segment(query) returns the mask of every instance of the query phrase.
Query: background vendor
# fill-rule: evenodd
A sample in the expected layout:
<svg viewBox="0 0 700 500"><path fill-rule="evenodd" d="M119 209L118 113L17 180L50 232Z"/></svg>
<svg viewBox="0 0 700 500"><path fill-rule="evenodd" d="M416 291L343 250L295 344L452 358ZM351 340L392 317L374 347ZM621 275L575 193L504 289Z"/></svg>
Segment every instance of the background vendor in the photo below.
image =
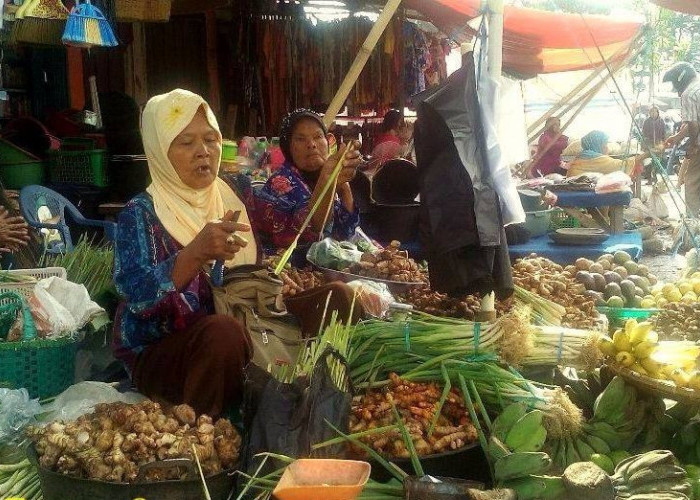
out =
<svg viewBox="0 0 700 500"><path fill-rule="evenodd" d="M286 160L282 168L270 177L263 188L256 195L257 227L261 241L267 254L273 254L288 247L293 241L314 204L321 198L321 191L331 175L347 146L343 144L336 155L329 157L329 134L320 116L310 110L298 110L285 117L280 135L280 145ZM361 160L359 151L352 151L347 154L334 193L330 190L323 198L309 226L300 239L300 243L310 244L318 240L320 235L331 236L337 240L345 240L352 236L359 223L359 217L349 183L354 177Z"/></svg>
<svg viewBox="0 0 700 500"><path fill-rule="evenodd" d="M248 210L253 206L250 185L237 178L240 184L228 183L217 177L221 155L222 139L215 116L203 98L180 89L152 98L144 108L142 134L152 182L146 191L130 201L119 216L116 240L114 281L123 301L116 314L113 347L116 357L124 362L138 390L149 397L174 404L187 403L198 412L218 416L230 405L240 401L243 387L243 370L251 356L250 339L241 324L231 317L214 314L212 292L203 269L204 265L218 259L226 261L227 265L252 264L258 262L258 246L251 232ZM248 243L231 237L233 232L242 233ZM240 212L239 222L233 223L234 210Z"/></svg>
<svg viewBox="0 0 700 500"><path fill-rule="evenodd" d="M636 162L636 158L631 158L624 160L613 158L608 155L608 135L604 132L595 130L584 136L581 140L582 152L570 164L567 174L570 177L579 175L592 173L607 174L618 171L621 171L631 176L634 172Z"/></svg>
<svg viewBox="0 0 700 500"><path fill-rule="evenodd" d="M540 137L538 144L537 153L531 171L531 176L536 177L554 174L566 175L566 170L561 167L561 157L563 152L569 144L569 138L561 132L561 123L559 117L551 117L547 119L544 132Z"/></svg>

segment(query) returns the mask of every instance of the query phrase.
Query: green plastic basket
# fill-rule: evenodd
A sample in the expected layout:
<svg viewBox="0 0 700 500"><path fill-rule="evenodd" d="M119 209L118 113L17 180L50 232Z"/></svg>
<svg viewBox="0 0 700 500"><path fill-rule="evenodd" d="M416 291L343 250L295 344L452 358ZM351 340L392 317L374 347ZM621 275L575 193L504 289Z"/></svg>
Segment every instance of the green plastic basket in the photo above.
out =
<svg viewBox="0 0 700 500"><path fill-rule="evenodd" d="M649 318L651 316L660 311L660 309L623 308L616 308L601 306L596 308L600 313L607 316L611 326L616 327L622 326L628 319L644 320Z"/></svg>
<svg viewBox="0 0 700 500"><path fill-rule="evenodd" d="M558 229L571 228L576 228L580 227L579 221L575 218L571 216L563 210L557 208L551 211L550 224L550 230L554 231Z"/></svg>
<svg viewBox="0 0 700 500"><path fill-rule="evenodd" d="M6 140L0 138L0 164L10 164L32 162L39 160L39 158L32 154L18 147Z"/></svg>
<svg viewBox="0 0 700 500"><path fill-rule="evenodd" d="M8 164L0 164L0 181L5 189L9 189L18 190L26 186L33 185L42 184L44 180L45 169L43 161L27 161L27 162Z"/></svg>
<svg viewBox="0 0 700 500"><path fill-rule="evenodd" d="M108 187L107 168L107 159L105 150L96 150L66 151L60 150L50 152L49 171L49 179L54 183L87 184L99 187Z"/></svg>
<svg viewBox="0 0 700 500"><path fill-rule="evenodd" d="M58 395L74 383L75 360L78 344L76 340L68 338L52 340L38 339L26 342L0 342L0 386L16 389L25 387L32 398L44 399Z"/></svg>

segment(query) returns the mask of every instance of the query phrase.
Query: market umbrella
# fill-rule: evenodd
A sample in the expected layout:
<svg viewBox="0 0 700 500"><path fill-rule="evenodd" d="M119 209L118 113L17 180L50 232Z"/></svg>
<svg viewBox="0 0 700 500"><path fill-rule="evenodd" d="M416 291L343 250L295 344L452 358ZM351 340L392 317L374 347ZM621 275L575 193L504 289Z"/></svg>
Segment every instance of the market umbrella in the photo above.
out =
<svg viewBox="0 0 700 500"><path fill-rule="evenodd" d="M700 3L696 0L652 0L652 2L662 7L679 12L694 15L700 15Z"/></svg>

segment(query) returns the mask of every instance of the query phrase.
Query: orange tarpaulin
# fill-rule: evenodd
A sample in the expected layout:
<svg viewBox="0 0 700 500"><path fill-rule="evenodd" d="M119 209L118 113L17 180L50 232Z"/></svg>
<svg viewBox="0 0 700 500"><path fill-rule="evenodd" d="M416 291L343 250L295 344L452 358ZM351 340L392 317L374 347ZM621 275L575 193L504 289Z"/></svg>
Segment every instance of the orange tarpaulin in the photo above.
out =
<svg viewBox="0 0 700 500"><path fill-rule="evenodd" d="M652 0L652 2L662 7L672 10L688 14L696 15L700 15L700 2L697 0Z"/></svg>
<svg viewBox="0 0 700 500"><path fill-rule="evenodd" d="M606 59L610 61L626 57L642 26L639 22L617 21L607 17L549 12L518 7L506 6L504 10L504 72L526 76L532 76L543 73L589 69L602 64L596 45L600 47ZM442 31L457 40L468 38L473 32L466 22L480 15L481 0L405 0L406 5L424 15Z"/></svg>

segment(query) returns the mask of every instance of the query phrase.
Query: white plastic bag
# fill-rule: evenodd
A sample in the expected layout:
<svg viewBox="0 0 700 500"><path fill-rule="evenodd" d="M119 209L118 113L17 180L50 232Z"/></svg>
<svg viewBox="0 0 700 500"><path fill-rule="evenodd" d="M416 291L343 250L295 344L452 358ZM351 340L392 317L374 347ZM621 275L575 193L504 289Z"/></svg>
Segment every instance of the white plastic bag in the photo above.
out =
<svg viewBox="0 0 700 500"><path fill-rule="evenodd" d="M355 291L356 298L363 307L364 311L368 314L376 318L383 318L388 312L391 304L395 303L395 299L389 290L386 284L367 280L355 280L347 284Z"/></svg>
<svg viewBox="0 0 700 500"><path fill-rule="evenodd" d="M616 192L631 191L632 180L631 180L630 176L620 171L610 173L600 176L597 181L595 189L595 193L605 193Z"/></svg>
<svg viewBox="0 0 700 500"><path fill-rule="evenodd" d="M655 185L652 190L651 194L645 204L654 215L656 217L661 219L668 218L669 214L669 211L660 191L656 185Z"/></svg>
<svg viewBox="0 0 700 500"><path fill-rule="evenodd" d="M131 404L135 404L147 399L142 395L135 392L120 392L109 384L93 381L85 381L72 386L56 397L54 401L43 407L42 420L48 421L59 420L73 420L85 414L92 412L96 404L103 403L112 403L120 401Z"/></svg>
<svg viewBox="0 0 700 500"><path fill-rule="evenodd" d="M103 309L91 300L86 288L82 285L73 283L57 277L51 277L39 281L34 288L34 298L33 302L36 307L32 311L38 319L51 325L51 331L45 336L52 337L64 336L77 331L98 315L104 313Z"/></svg>
<svg viewBox="0 0 700 500"><path fill-rule="evenodd" d="M19 442L23 439L22 429L34 421L34 416L43 410L37 399L31 399L26 389L11 390L4 388L0 388L0 444L6 445Z"/></svg>

